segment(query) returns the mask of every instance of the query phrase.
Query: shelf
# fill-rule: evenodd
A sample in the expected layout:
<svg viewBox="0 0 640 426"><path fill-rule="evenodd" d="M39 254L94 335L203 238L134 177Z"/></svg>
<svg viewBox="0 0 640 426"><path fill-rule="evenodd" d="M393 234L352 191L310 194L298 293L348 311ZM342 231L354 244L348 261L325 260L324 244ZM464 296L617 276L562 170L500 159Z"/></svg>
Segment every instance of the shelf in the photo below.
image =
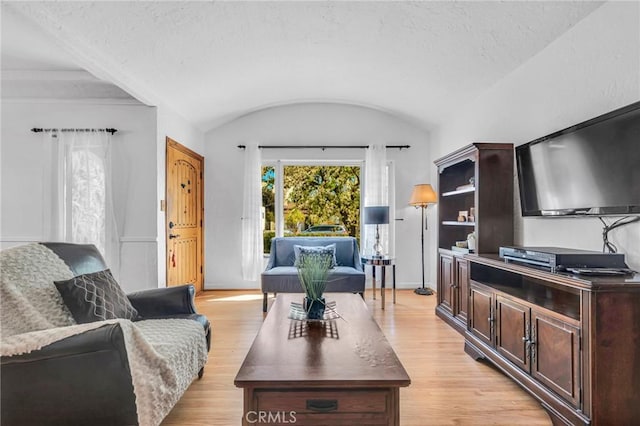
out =
<svg viewBox="0 0 640 426"><path fill-rule="evenodd" d="M469 188L465 188L458 190L442 193L442 197L454 196L456 195L474 192L476 188L474 187L467 187Z"/></svg>
<svg viewBox="0 0 640 426"><path fill-rule="evenodd" d="M478 252L495 253L502 246L512 245L514 228L513 221L513 195L514 191L513 144L473 143L435 161L438 171L439 198L437 212L437 237L437 247L449 250L458 241L465 240L468 234L476 232L476 248ZM460 215L474 218L472 222L457 222Z"/></svg>
<svg viewBox="0 0 640 426"><path fill-rule="evenodd" d="M442 223L443 225L456 226L461 226L474 227L476 223L477 222L468 222L448 221L443 221Z"/></svg>

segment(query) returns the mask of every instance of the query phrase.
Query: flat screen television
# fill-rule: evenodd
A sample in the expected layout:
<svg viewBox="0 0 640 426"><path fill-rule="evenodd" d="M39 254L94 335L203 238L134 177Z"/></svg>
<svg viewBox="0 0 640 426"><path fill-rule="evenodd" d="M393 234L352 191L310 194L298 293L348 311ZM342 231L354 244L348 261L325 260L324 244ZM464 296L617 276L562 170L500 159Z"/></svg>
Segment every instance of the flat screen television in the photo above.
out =
<svg viewBox="0 0 640 426"><path fill-rule="evenodd" d="M516 147L516 159L522 216L579 216L640 215L640 101L628 106Z"/></svg>

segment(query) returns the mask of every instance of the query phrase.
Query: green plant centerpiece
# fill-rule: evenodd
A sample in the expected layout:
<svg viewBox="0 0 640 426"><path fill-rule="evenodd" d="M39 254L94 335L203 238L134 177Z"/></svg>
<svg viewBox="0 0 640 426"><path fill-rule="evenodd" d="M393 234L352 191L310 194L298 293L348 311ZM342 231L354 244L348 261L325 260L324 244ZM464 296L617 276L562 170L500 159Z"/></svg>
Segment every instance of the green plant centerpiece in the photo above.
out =
<svg viewBox="0 0 640 426"><path fill-rule="evenodd" d="M314 320L319 320L323 319L326 304L323 295L326 288L329 272L333 265L333 254L321 251L312 251L308 252L302 252L296 264L299 280L305 293L305 309L307 313L307 319Z"/></svg>

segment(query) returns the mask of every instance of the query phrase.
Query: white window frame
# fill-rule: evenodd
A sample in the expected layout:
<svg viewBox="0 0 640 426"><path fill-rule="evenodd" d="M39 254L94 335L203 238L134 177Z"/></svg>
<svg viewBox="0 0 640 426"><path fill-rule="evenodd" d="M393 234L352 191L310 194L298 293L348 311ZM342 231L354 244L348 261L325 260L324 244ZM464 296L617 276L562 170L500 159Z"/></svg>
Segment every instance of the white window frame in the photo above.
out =
<svg viewBox="0 0 640 426"><path fill-rule="evenodd" d="M358 166L360 169L360 231L361 239L365 232L364 223L364 211L363 206L366 182L364 180L366 164L364 160L264 160L261 167L274 167L275 177L274 188L275 192L274 203L275 207L276 237L284 237L284 185L283 172L285 166ZM390 256L394 256L395 252L395 166L393 161L387 160L387 175L389 214L389 225L388 229L389 241L388 250Z"/></svg>
<svg viewBox="0 0 640 426"><path fill-rule="evenodd" d="M271 161L267 160L262 162L262 167L274 167L275 175L275 197L274 201L275 207L276 231L276 237L280 237L284 236L284 185L283 172L285 166L356 166L360 168L360 198L362 201L364 194L363 190L364 166L364 161L360 160L281 160ZM362 211L362 202L359 208ZM361 213L361 223L362 221L362 212Z"/></svg>

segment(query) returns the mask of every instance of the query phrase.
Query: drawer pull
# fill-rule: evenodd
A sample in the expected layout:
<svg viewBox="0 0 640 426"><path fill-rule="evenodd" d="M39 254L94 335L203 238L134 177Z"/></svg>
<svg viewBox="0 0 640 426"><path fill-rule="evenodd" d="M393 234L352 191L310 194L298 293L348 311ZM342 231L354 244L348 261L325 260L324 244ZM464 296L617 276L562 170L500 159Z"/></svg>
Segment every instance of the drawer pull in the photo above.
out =
<svg viewBox="0 0 640 426"><path fill-rule="evenodd" d="M309 410L319 412L327 412L336 411L338 408L338 400L306 400L306 408Z"/></svg>

